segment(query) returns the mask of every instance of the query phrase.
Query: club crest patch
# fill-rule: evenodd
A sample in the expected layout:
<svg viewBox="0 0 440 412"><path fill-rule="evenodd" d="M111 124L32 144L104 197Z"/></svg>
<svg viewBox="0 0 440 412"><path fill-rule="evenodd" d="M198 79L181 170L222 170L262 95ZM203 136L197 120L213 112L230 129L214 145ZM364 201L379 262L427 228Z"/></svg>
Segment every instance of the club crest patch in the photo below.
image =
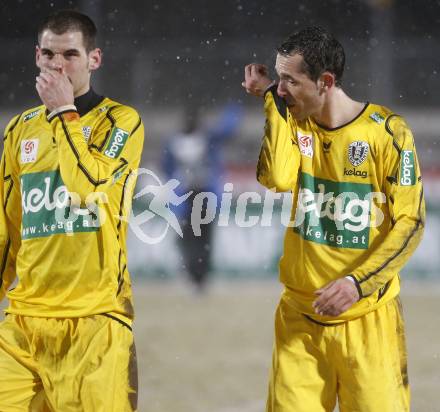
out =
<svg viewBox="0 0 440 412"><path fill-rule="evenodd" d="M369 145L367 142L361 141L354 141L349 145L348 150L348 158L351 164L355 167L359 166L360 165L366 160L369 150Z"/></svg>
<svg viewBox="0 0 440 412"><path fill-rule="evenodd" d="M308 157L312 158L313 156L313 136L311 135L302 135L299 133L297 134L298 138L298 141L301 154Z"/></svg>
<svg viewBox="0 0 440 412"><path fill-rule="evenodd" d="M22 164L35 162L37 158L38 147L39 143L39 139L32 139L28 140L22 140L21 143L21 162Z"/></svg>
<svg viewBox="0 0 440 412"><path fill-rule="evenodd" d="M86 141L87 143L89 139L91 134L92 128L89 126L83 126L82 129L83 135Z"/></svg>

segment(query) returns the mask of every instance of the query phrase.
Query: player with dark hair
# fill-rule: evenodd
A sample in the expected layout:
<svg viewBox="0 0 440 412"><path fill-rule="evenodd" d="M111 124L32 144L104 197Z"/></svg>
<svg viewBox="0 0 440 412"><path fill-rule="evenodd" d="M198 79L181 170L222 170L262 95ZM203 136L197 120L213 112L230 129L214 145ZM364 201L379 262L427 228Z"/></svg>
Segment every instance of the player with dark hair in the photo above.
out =
<svg viewBox="0 0 440 412"><path fill-rule="evenodd" d="M280 280L285 286L276 314L273 362L267 406L267 412L306 412L333 411L337 399L340 412L410 411L404 328L399 297L399 273L421 240L425 217L422 182L412 134L404 119L383 106L354 101L341 88L345 57L341 44L327 31L318 27L310 27L292 35L278 48L275 67L279 80L273 83L265 66L258 64L246 65L243 86L250 94L264 98L266 125L257 170L257 177L260 183L272 190L293 192L292 226L286 230L283 255L280 262Z"/></svg>
<svg viewBox="0 0 440 412"><path fill-rule="evenodd" d="M45 20L40 25L38 28L38 40L41 45L43 33L48 30L57 35L61 35L67 32L78 32L82 33L82 41L86 52L89 52L96 48L96 43L97 29L93 21L86 15L77 12L73 10L63 10L63 11L47 16Z"/></svg>
<svg viewBox="0 0 440 412"><path fill-rule="evenodd" d="M0 411L134 411L137 407L137 381L136 358L132 329L133 311L130 278L127 269L126 236L127 225L125 217L130 209L134 180L132 171L139 166L145 132L140 117L134 109L97 94L90 86L91 74L101 66L101 50L95 47L96 27L90 18L76 11L60 11L48 17L39 29L36 51L36 64L40 71L36 79L36 88L43 104L14 117L6 127L0 175L0 251L1 255L0 298L7 296L9 303L5 320L0 323ZM16 287L11 288L16 277Z"/></svg>

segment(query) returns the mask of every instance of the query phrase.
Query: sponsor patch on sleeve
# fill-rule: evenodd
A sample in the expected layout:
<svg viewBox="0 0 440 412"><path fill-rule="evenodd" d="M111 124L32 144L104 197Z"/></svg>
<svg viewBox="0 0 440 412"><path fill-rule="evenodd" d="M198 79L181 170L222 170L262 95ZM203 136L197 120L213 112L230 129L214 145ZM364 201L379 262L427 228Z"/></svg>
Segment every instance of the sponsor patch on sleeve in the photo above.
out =
<svg viewBox="0 0 440 412"><path fill-rule="evenodd" d="M122 151L129 136L129 132L119 128L113 128L107 145L104 151L104 153L107 157L115 159L119 156Z"/></svg>
<svg viewBox="0 0 440 412"><path fill-rule="evenodd" d="M29 120L33 118L39 114L41 110L40 109L36 109L38 110L33 111L30 113L29 113L23 117L23 122L27 122Z"/></svg>
<svg viewBox="0 0 440 412"><path fill-rule="evenodd" d="M411 186L416 184L415 166L414 157L414 152L411 150L402 150L401 154L400 173L400 186Z"/></svg>
<svg viewBox="0 0 440 412"><path fill-rule="evenodd" d="M377 112L375 112L370 115L370 118L376 122L376 123L380 124L385 120L383 116Z"/></svg>
<svg viewBox="0 0 440 412"><path fill-rule="evenodd" d="M113 176L112 181L112 185L116 183L123 175L127 167L127 165L126 165L116 173Z"/></svg>

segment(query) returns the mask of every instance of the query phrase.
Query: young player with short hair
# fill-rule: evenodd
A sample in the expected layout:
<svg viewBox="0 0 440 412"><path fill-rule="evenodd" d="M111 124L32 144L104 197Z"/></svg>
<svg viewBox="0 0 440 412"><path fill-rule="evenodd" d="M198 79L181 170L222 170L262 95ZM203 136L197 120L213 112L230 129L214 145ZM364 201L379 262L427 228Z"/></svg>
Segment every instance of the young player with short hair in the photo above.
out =
<svg viewBox="0 0 440 412"><path fill-rule="evenodd" d="M6 319L0 323L0 410L5 411L135 411L137 401L137 377L135 348L132 330L133 310L130 280L127 268L126 237L127 223L118 217L126 215L130 208L133 186L131 172L139 166L144 136L143 124L137 112L131 108L95 93L90 86L91 74L101 65L101 50L95 46L96 27L90 18L76 11L60 11L46 18L39 30L35 61L40 72L36 80L36 88L43 104L14 117L6 128L0 178L0 206L1 297L6 295L9 300ZM16 288L10 288L17 276Z"/></svg>
<svg viewBox="0 0 440 412"><path fill-rule="evenodd" d="M293 216L294 224L286 230L283 255L280 262L280 280L286 286L276 313L273 363L267 406L267 412L306 412L333 411L337 398L340 412L409 411L410 406L404 328L399 297L399 273L421 240L425 217L423 190L413 137L404 119L383 106L352 100L341 87L345 59L343 47L330 33L320 27L309 27L290 36L278 49L275 68L279 78L275 84L269 77L267 68L259 64L246 65L243 86L250 94L264 98L266 125L257 170L258 181L269 189L294 192Z"/></svg>

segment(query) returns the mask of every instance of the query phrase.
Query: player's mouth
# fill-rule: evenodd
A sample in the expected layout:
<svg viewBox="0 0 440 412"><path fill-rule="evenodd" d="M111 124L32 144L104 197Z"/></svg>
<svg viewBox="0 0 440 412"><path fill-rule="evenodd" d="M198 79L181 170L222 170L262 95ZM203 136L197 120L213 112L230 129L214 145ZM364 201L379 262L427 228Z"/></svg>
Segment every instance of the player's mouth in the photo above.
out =
<svg viewBox="0 0 440 412"><path fill-rule="evenodd" d="M286 103L289 109L295 107L295 102L286 99Z"/></svg>

